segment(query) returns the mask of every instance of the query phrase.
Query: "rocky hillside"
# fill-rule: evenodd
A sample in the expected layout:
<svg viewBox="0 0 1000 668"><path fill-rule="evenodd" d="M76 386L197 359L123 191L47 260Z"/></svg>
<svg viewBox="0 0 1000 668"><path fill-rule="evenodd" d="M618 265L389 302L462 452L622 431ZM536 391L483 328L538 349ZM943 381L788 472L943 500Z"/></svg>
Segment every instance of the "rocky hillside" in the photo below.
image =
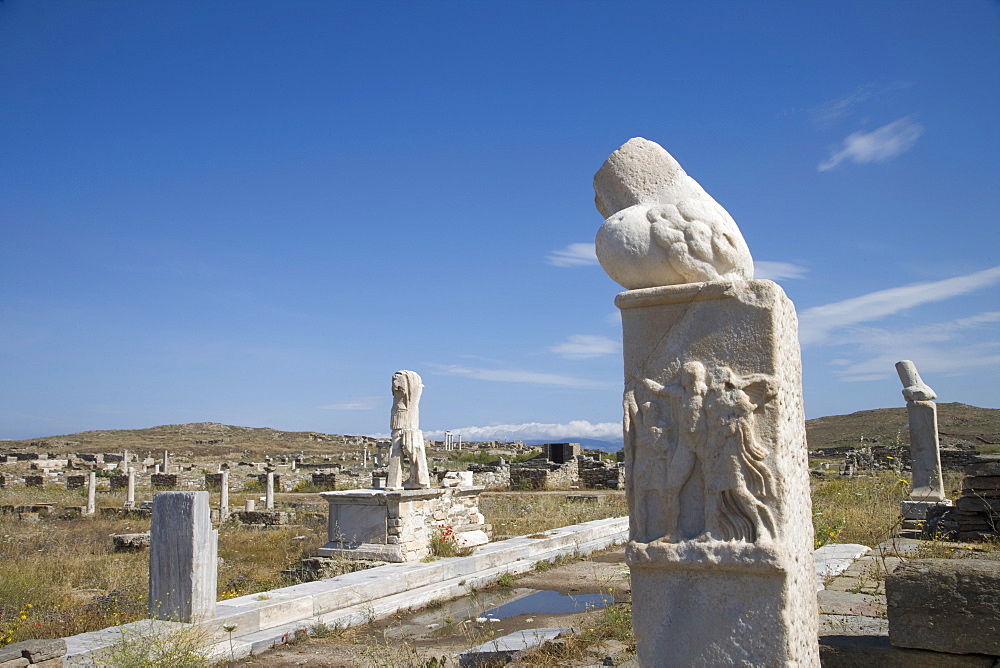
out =
<svg viewBox="0 0 1000 668"><path fill-rule="evenodd" d="M25 451L61 453L88 452L118 452L126 448L138 452L157 452L165 449L181 454L208 456L220 453L277 454L300 452L322 454L356 453L365 442L372 443L371 437L338 435L315 432L289 432L272 429L233 426L216 423L193 423L180 425L165 425L145 429L93 431L21 441L0 441L0 452ZM866 443L892 444L909 442L906 409L900 407L856 412L851 414L818 418L806 422L810 449ZM979 408L959 403L938 403L939 428L944 446L963 440L976 445L981 452L1000 452L1000 409Z"/></svg>
<svg viewBox="0 0 1000 668"><path fill-rule="evenodd" d="M861 411L847 415L831 416L806 421L809 449L862 444L874 442L883 445L908 442L909 436L907 415L905 407ZM980 408L959 403L938 403L938 419L942 445L950 445L957 441L964 441L974 444L982 452L1000 452L1000 409Z"/></svg>
<svg viewBox="0 0 1000 668"><path fill-rule="evenodd" d="M209 456L220 453L272 454L297 453L338 454L342 452L356 452L364 442L373 443L374 439L362 436L333 435L315 432L288 432L267 428L240 427L207 422L176 425L164 425L144 429L89 431L74 434L18 441L0 441L0 452L21 451L63 453L88 452L118 452L126 448L136 452L158 452L166 449L172 452L197 456Z"/></svg>

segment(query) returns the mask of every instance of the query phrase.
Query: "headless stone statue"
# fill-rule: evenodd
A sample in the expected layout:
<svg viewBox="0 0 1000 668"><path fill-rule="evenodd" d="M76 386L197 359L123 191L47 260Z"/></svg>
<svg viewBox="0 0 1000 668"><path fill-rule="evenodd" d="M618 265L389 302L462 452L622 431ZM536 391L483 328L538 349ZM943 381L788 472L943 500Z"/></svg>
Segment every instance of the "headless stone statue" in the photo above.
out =
<svg viewBox="0 0 1000 668"><path fill-rule="evenodd" d="M419 401L423 386L420 376L413 371L403 370L395 373L392 380L393 403L390 420L392 439L386 484L386 489L417 489L430 487L428 467L426 459L422 432L419 428ZM410 474L406 482L402 481L403 455L410 461Z"/></svg>

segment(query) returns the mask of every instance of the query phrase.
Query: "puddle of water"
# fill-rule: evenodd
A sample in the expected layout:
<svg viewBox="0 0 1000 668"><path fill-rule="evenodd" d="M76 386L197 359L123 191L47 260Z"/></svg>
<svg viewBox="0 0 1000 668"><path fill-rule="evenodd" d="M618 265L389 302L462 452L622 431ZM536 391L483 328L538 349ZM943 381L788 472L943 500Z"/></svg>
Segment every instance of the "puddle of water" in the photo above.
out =
<svg viewBox="0 0 1000 668"><path fill-rule="evenodd" d="M542 590L504 604L487 611L484 616L488 618L501 619L528 614L561 614L579 612L604 607L613 603L613 597L609 594L598 593L594 594L564 595L554 591Z"/></svg>

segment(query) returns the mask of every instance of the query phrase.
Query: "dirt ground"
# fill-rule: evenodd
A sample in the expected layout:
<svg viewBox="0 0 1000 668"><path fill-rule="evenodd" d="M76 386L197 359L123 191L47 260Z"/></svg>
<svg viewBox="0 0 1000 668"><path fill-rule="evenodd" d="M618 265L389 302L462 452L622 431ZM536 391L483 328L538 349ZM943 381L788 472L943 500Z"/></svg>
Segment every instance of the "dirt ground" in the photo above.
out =
<svg viewBox="0 0 1000 668"><path fill-rule="evenodd" d="M630 597L628 570L624 563L624 548L617 547L566 565L554 566L547 570L519 574L513 587L481 590L462 598L381 620L361 628L333 632L326 638L313 638L279 646L267 652L232 665L247 666L387 667L422 666L432 658L447 660L445 666L458 666L458 654L473 646L523 629L574 626L585 629L599 611L590 603L599 595L616 602L628 601ZM500 620L492 619L485 613L506 603L520 606L524 610ZM537 612L538 608L547 608L554 600L557 607L577 606L573 612ZM526 598L538 591L555 592L566 596L545 595ZM604 652L598 650L590 663L600 663Z"/></svg>

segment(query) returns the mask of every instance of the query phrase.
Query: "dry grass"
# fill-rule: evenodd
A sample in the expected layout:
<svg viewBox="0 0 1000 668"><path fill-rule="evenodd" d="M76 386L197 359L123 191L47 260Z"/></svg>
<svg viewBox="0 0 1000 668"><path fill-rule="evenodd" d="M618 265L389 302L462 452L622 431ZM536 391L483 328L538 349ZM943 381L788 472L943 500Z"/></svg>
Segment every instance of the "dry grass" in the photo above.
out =
<svg viewBox="0 0 1000 668"><path fill-rule="evenodd" d="M86 517L60 520L55 515L32 522L21 521L16 514L0 514L0 645L25 639L62 637L146 618L148 582L148 553L113 552L111 534L148 532L150 520L133 516L126 518ZM280 571L299 565L301 556L313 555L326 538L325 522L307 520L305 524L272 530L257 530L233 523L220 526L219 598L264 591L287 584ZM85 491L48 487L29 490L21 489L0 490L0 505L49 502L61 507L84 505ZM99 495L98 506L121 507L124 495Z"/></svg>
<svg viewBox="0 0 1000 668"><path fill-rule="evenodd" d="M813 479L812 486L813 520L816 547L829 543L856 543L873 546L889 538L901 528L901 501L907 497L911 490L910 474L880 471L852 478L836 476L821 480ZM944 487L947 495L954 499L960 494L962 474L945 471Z"/></svg>
<svg viewBox="0 0 1000 668"><path fill-rule="evenodd" d="M486 494L481 497L479 507L487 522L493 525L494 537L526 535L592 520L624 516L628 513L624 494L601 494L594 500L570 500L564 494L534 494L530 493L504 494Z"/></svg>

